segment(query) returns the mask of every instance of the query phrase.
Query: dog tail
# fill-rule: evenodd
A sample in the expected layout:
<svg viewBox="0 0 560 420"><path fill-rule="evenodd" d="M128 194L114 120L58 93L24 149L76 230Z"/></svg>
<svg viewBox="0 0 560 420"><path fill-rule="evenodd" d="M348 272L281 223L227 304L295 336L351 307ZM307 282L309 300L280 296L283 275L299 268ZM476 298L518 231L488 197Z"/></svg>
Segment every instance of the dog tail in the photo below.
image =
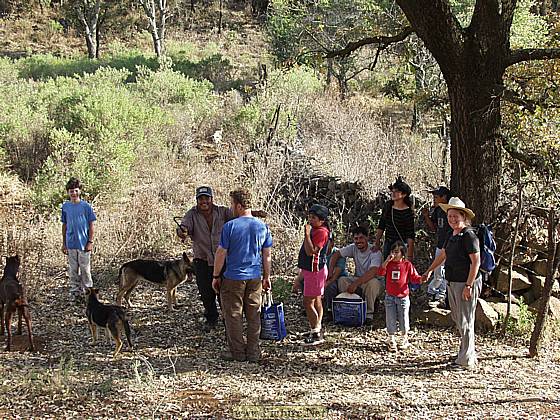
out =
<svg viewBox="0 0 560 420"><path fill-rule="evenodd" d="M122 322L124 327L126 338L129 345L130 349L133 349L133 344L131 338L131 329L128 320L125 318L123 318Z"/></svg>

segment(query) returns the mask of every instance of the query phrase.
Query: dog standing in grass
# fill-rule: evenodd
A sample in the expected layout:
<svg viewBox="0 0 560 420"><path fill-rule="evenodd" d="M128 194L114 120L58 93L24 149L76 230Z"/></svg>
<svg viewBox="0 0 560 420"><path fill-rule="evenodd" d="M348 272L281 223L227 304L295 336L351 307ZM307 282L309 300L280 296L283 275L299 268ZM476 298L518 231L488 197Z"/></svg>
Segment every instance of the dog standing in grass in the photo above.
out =
<svg viewBox="0 0 560 420"><path fill-rule="evenodd" d="M124 308L116 305L103 304L98 299L99 290L96 288L87 288L86 293L87 307L86 312L92 336L92 344L95 345L97 341L97 327L105 328L111 335L115 343L115 350L112 357L116 357L123 345L120 335L123 329L130 349L134 349L131 339L131 329Z"/></svg>
<svg viewBox="0 0 560 420"><path fill-rule="evenodd" d="M192 276L194 272L194 268L186 253L183 253L181 258L169 261L160 261L139 259L128 262L121 266L119 273L119 281L120 285L116 300L118 305L122 305L123 298L129 308L132 306L130 300L130 295L141 279L144 279L153 283L165 285L167 292L167 302L169 311L173 311L173 305L176 305L176 288L187 279L192 280Z"/></svg>
<svg viewBox="0 0 560 420"><path fill-rule="evenodd" d="M0 281L0 335L4 336L4 325L7 331L7 343L6 350L10 352L12 343L11 324L11 320L14 313L18 311L18 327L17 334L22 334L22 317L25 319L28 331L29 345L29 351L35 351L32 334L31 318L25 293L23 286L17 278L20 266L20 258L17 254L16 256L8 257L6 263L2 279Z"/></svg>

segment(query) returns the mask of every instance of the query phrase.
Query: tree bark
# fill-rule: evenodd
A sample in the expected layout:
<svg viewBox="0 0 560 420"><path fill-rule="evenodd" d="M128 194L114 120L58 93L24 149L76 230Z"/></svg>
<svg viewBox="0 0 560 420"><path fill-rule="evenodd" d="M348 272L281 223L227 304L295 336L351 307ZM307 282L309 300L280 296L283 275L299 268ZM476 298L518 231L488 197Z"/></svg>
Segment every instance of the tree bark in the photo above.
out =
<svg viewBox="0 0 560 420"><path fill-rule="evenodd" d="M101 0L95 0L93 7L88 0L81 0L76 6L78 17L83 26L85 39L89 58L94 59L99 57L98 46L98 23L101 5Z"/></svg>
<svg viewBox="0 0 560 420"><path fill-rule="evenodd" d="M531 336L529 350L529 356L534 357L538 356L541 344L547 316L552 289L555 281L554 276L559 266L560 260L560 244L556 237L558 221L555 209L550 208L548 218L548 246L547 273L541 299L541 305L538 311L534 328Z"/></svg>
<svg viewBox="0 0 560 420"><path fill-rule="evenodd" d="M155 55L159 58L162 57L164 53L166 24L167 19L169 16L169 11L167 3L167 0L139 0L139 2L143 8L148 19L150 31L152 37Z"/></svg>

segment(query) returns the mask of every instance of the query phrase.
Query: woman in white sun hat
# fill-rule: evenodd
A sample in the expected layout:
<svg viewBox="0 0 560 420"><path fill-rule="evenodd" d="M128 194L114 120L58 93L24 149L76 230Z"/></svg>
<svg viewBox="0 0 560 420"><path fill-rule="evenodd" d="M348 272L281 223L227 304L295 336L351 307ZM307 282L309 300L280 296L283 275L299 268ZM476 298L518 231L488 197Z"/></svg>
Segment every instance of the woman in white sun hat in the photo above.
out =
<svg viewBox="0 0 560 420"><path fill-rule="evenodd" d="M479 272L480 260L480 247L478 238L473 229L469 229L475 216L474 212L466 207L464 202L457 197L452 197L447 204L438 204L447 214L448 222L454 232L447 240L441 253L432 263L423 276L423 281L427 281L435 268L445 263L445 270L448 287L449 302L452 316L459 331L461 341L458 355L452 366L457 368L472 369L476 366L477 362L475 350L475 314L478 297L480 293L482 284L481 276Z"/></svg>

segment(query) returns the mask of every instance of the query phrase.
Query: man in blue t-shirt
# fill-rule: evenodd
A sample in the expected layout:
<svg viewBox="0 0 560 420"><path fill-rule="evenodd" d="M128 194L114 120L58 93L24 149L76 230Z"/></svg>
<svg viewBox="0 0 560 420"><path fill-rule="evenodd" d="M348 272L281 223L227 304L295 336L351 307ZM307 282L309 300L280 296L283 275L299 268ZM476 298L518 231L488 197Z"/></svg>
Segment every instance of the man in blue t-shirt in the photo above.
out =
<svg viewBox="0 0 560 420"><path fill-rule="evenodd" d="M268 226L261 221L253 217L251 213L251 196L249 192L241 188L230 193L232 211L236 218L226 223L223 227L219 245L215 255L213 274L213 287L220 295L222 311L226 327L226 333L229 350L221 356L226 360L232 360L257 362L260 358L259 338L261 325L260 316L262 289L266 290L270 289L271 253L272 239ZM243 335L243 312L247 321L247 334L246 341ZM226 270L222 278L220 274L226 261Z"/></svg>
<svg viewBox="0 0 560 420"><path fill-rule="evenodd" d="M93 247L95 214L90 204L80 199L81 185L79 180L75 178L71 178L67 183L66 187L70 200L63 203L61 216L63 245L62 250L68 257L68 272L70 283L70 294L75 303L83 303L85 289L93 286L91 274L91 252Z"/></svg>

